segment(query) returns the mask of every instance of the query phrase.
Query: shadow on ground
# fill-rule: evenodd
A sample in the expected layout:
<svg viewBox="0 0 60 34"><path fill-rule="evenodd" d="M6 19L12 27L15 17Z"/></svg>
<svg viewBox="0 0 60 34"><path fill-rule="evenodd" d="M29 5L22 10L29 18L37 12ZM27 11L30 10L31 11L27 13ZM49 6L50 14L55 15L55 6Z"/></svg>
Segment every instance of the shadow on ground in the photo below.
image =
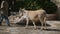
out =
<svg viewBox="0 0 60 34"><path fill-rule="evenodd" d="M26 21L21 21L23 22L17 23L17 24L24 27L26 25ZM49 31L59 31L60 33L60 29L52 29L48 28L50 29L44 29L42 30ZM36 23L37 26L41 26L41 23L39 22ZM29 26L33 26L33 24L30 20L29 25ZM47 26L50 27L50 25L46 23ZM40 29L39 27L38 29Z"/></svg>
<svg viewBox="0 0 60 34"><path fill-rule="evenodd" d="M45 29L43 30L50 31L59 31L60 33L60 29Z"/></svg>
<svg viewBox="0 0 60 34"><path fill-rule="evenodd" d="M26 25L26 21L22 21L18 23L15 23L22 26L25 26ZM41 26L41 21L40 23L39 21L35 23L37 27L38 26ZM33 26L32 20L31 22L30 20L28 25L30 26ZM50 25L46 23L47 26L51 26ZM45 25L45 24L44 23L44 25Z"/></svg>

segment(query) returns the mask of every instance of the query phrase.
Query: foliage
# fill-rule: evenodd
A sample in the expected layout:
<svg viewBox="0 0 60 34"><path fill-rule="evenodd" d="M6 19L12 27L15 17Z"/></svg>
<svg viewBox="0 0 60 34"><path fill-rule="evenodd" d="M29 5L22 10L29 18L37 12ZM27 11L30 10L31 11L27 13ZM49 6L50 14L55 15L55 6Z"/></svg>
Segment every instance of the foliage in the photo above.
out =
<svg viewBox="0 0 60 34"><path fill-rule="evenodd" d="M39 0L25 0L24 3L25 3L24 8L30 10L36 10L41 8L41 4L40 4Z"/></svg>
<svg viewBox="0 0 60 34"><path fill-rule="evenodd" d="M14 7L14 11L18 11L20 9L18 8L23 8L24 7L24 3L21 1L17 1L16 3L15 1Z"/></svg>
<svg viewBox="0 0 60 34"><path fill-rule="evenodd" d="M49 1L45 1L43 7L42 5L43 9L45 9L47 13L56 13L57 9L57 7L53 2Z"/></svg>
<svg viewBox="0 0 60 34"><path fill-rule="evenodd" d="M16 1L13 7L15 8L12 10L17 11L20 9L18 8L24 8L28 10L36 10L42 8L45 10L46 10L47 13L55 13L57 11L57 7L54 3L49 0L26 0L22 1Z"/></svg>
<svg viewBox="0 0 60 34"><path fill-rule="evenodd" d="M45 9L47 13L55 13L57 11L57 7L54 3L49 0L25 0L24 3L25 3L24 8L31 10L36 10L41 8Z"/></svg>

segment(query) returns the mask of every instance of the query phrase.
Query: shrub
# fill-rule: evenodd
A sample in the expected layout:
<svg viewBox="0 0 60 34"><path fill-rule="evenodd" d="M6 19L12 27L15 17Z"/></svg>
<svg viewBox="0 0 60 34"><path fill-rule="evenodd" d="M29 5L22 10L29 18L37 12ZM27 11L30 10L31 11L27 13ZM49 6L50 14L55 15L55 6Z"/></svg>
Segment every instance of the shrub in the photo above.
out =
<svg viewBox="0 0 60 34"><path fill-rule="evenodd" d="M56 13L57 9L57 7L53 2L49 1L45 1L43 7L42 5L43 9L45 9L48 14L51 13Z"/></svg>
<svg viewBox="0 0 60 34"><path fill-rule="evenodd" d="M57 7L54 3L49 0L25 0L24 3L25 3L24 8L30 10L36 10L42 8L45 10L46 10L47 13L55 13L57 11Z"/></svg>
<svg viewBox="0 0 60 34"><path fill-rule="evenodd" d="M25 0L23 1L19 1L15 2L14 9L12 10L18 11L20 7L21 8L24 8L28 10L37 10L41 8L43 8L45 10L47 10L45 11L49 14L50 13L56 13L57 9L57 6L54 4L56 3L54 3L49 0Z"/></svg>
<svg viewBox="0 0 60 34"><path fill-rule="evenodd" d="M25 0L24 3L25 3L24 8L30 10L36 10L41 8L41 4L40 4L39 0Z"/></svg>

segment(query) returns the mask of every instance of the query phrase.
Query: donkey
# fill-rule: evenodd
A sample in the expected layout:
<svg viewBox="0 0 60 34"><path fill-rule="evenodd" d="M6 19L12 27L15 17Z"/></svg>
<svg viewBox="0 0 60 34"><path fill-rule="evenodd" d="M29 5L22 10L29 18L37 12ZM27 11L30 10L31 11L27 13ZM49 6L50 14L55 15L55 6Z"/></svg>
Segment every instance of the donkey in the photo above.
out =
<svg viewBox="0 0 60 34"><path fill-rule="evenodd" d="M28 26L29 21L30 19L33 23L35 30L37 28L35 24L35 22L39 20L40 21L42 25L41 29L45 28L43 26L44 23L46 28L46 14L45 10L41 9L34 11L29 10L29 11L24 9L20 9L21 11L20 10L19 14L21 17L19 21L20 21L25 18L27 20L26 25L26 29Z"/></svg>

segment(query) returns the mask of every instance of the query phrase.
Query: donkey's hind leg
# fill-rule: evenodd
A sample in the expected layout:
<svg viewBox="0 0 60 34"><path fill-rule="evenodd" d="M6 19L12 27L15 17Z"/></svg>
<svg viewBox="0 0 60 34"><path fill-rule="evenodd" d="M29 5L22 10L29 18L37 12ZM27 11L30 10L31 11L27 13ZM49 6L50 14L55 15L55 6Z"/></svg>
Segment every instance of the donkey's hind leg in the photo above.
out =
<svg viewBox="0 0 60 34"><path fill-rule="evenodd" d="M39 21L40 21L42 26L41 27L41 31L44 27L43 26L44 21L43 23L43 17L42 19L40 15L38 15Z"/></svg>
<svg viewBox="0 0 60 34"><path fill-rule="evenodd" d="M36 21L32 21L34 26L34 29L37 29L35 22Z"/></svg>

